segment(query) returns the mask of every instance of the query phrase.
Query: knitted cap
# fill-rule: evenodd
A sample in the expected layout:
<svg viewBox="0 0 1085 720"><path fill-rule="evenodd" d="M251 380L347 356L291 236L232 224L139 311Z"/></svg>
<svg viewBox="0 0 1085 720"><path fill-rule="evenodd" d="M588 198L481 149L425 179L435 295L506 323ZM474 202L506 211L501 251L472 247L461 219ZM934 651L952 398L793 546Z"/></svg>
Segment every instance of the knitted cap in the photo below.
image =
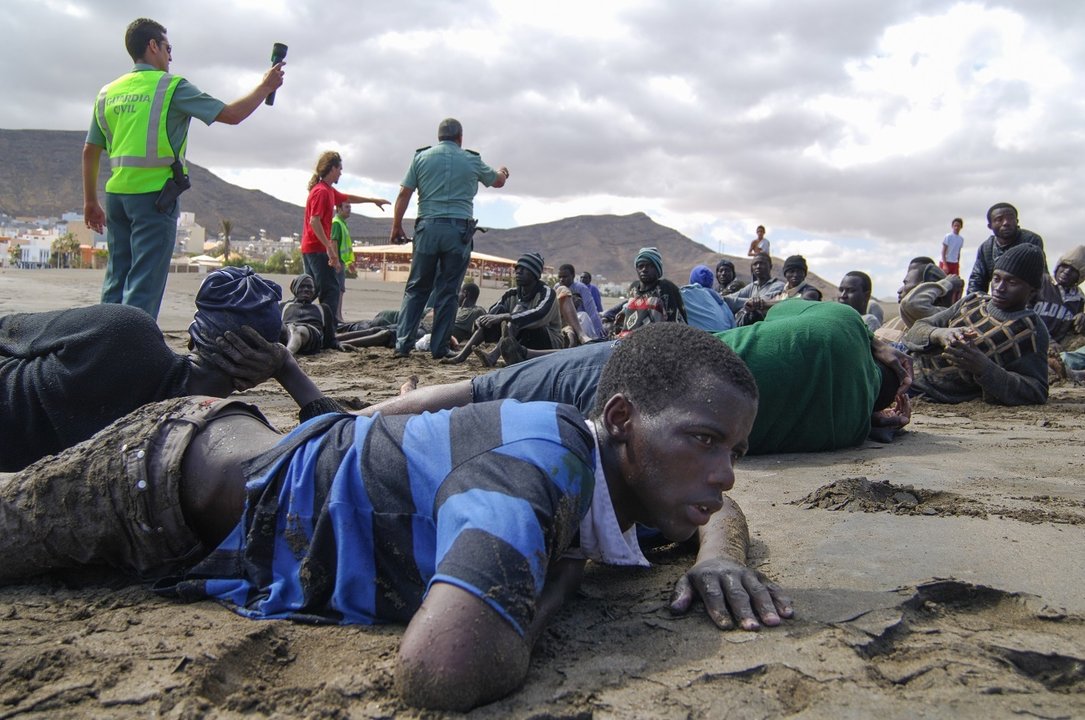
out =
<svg viewBox="0 0 1085 720"><path fill-rule="evenodd" d="M1065 264L1077 270L1082 280L1085 280L1085 245L1080 245L1066 252L1059 260L1056 266Z"/></svg>
<svg viewBox="0 0 1085 720"><path fill-rule="evenodd" d="M798 255L788 256L783 265L783 273L792 268L800 269L804 272L808 271L807 262L803 256Z"/></svg>
<svg viewBox="0 0 1085 720"><path fill-rule="evenodd" d="M1020 244L1012 247L1003 253L995 262L994 268L1013 275L1028 283L1032 288L1039 289L1042 283L1042 278L1046 268L1043 253L1037 246L1026 244Z"/></svg>
<svg viewBox="0 0 1085 720"><path fill-rule="evenodd" d="M315 280L309 275L304 273L295 277L291 282L289 288L291 293L296 296L298 289L303 281L307 280L313 283L315 289Z"/></svg>
<svg viewBox="0 0 1085 720"><path fill-rule="evenodd" d="M270 342L278 342L282 323L279 305L282 295L280 286L259 276L249 266L241 267L225 267L209 273L203 282L195 298L196 310L189 332L193 347L197 352L216 351L215 340L228 331L236 331L245 324L251 326L263 337Z"/></svg>
<svg viewBox="0 0 1085 720"><path fill-rule="evenodd" d="M634 267L644 260L651 262L656 268L659 277L663 277L663 267L661 254L657 248L653 247L646 247L639 250L634 262Z"/></svg>
<svg viewBox="0 0 1085 720"><path fill-rule="evenodd" d="M520 256L516 263L517 267L523 267L530 272L537 278L540 278L543 271L544 263L543 257L539 253L531 252Z"/></svg>
<svg viewBox="0 0 1085 720"><path fill-rule="evenodd" d="M697 284L709 289L713 288L714 276L711 270L706 265L697 265L691 271L689 280L690 284Z"/></svg>
<svg viewBox="0 0 1085 720"><path fill-rule="evenodd" d="M729 267L733 271L735 270L735 266L733 262L725 258L718 260L716 267L717 273L721 267Z"/></svg>

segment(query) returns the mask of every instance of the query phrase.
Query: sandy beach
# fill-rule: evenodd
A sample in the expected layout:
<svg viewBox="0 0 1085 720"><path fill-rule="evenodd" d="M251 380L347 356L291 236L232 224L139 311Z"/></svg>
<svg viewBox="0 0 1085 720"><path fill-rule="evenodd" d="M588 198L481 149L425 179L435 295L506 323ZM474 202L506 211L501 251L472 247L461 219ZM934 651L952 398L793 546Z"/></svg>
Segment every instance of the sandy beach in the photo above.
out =
<svg viewBox="0 0 1085 720"><path fill-rule="evenodd" d="M701 611L673 618L664 606L672 585L693 558L670 547L650 555L654 567L639 572L590 566L580 596L563 611L536 648L527 684L519 693L470 713L477 718L916 718L1081 717L1085 710L1085 387L1054 384L1047 406L1008 409L975 402L952 406L918 403L909 432L891 446L873 443L832 453L763 456L743 460L732 494L749 517L753 564L790 591L796 601L797 619L757 633L719 632ZM0 589L0 720L11 717L316 718L441 717L404 706L391 691L400 627L322 627L246 620L213 603L178 604L114 577L84 575L47 578L35 584ZM383 349L301 358L302 366L327 394L355 408L391 396L411 373L425 385L467 378L483 370L474 358L459 366L441 366L419 352L403 363ZM101 271L0 271L0 314L53 309L97 302ZM181 351L200 275L175 275L169 281L160 324L174 349ZM348 319L364 319L399 304L403 285L353 279L344 302ZM292 401L273 382L244 393L283 431L297 423ZM486 288L479 304L489 304L500 292ZM290 277L270 276L285 287Z"/></svg>

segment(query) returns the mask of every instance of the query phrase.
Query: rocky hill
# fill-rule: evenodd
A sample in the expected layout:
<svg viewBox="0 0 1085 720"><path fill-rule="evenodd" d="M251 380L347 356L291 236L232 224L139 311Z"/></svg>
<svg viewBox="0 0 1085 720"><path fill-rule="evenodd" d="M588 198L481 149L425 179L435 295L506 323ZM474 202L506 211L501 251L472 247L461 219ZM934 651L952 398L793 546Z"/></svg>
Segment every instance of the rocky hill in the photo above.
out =
<svg viewBox="0 0 1085 720"><path fill-rule="evenodd" d="M655 246L662 252L666 276L683 285L693 264L703 263L712 267L721 256L674 230L658 224L642 212L626 216L604 215L572 217L552 222L476 234L477 251L513 258L526 251L539 251L551 267L567 262L598 277L622 284L635 278L633 260L640 247ZM0 211L15 216L57 216L82 209L80 161L85 135L83 131L0 130ZM218 231L222 217L232 220L234 237L254 235L263 227L272 238L300 232L304 208L275 198L258 190L244 189L219 178L191 161L189 165L192 187L182 198L184 209L195 213L196 221L213 233ZM348 220L353 238L386 238L391 220L354 216ZM748 258L725 255L735 261L741 277L748 279ZM103 161L99 183L103 187L108 171ZM833 287L819 278L810 278L824 290ZM774 259L778 271L783 259Z"/></svg>

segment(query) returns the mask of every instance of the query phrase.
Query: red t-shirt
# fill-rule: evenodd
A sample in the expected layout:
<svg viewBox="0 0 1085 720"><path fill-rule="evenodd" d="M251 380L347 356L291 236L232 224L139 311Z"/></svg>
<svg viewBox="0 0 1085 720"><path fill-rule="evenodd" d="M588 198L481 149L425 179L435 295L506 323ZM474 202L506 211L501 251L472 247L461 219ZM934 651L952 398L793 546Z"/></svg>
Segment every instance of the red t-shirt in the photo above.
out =
<svg viewBox="0 0 1085 720"><path fill-rule="evenodd" d="M340 192L330 185L321 181L316 184L310 191L306 202L301 247L302 253L326 253L327 249L313 230L309 222L313 216L319 216L326 236L331 238L331 227L336 205L347 200L347 196Z"/></svg>

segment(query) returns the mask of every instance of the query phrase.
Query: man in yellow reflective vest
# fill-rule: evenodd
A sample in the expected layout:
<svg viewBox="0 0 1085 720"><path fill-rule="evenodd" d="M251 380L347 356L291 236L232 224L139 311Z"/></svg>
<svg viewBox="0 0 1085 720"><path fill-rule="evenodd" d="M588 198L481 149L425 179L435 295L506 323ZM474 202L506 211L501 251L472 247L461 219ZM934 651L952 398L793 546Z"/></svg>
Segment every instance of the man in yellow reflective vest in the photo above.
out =
<svg viewBox="0 0 1085 720"><path fill-rule="evenodd" d="M138 306L157 319L175 241L180 205L175 199L156 210L156 201L165 183L175 175L171 166L178 160L183 168L189 122L194 116L209 125L214 122L236 125L253 113L266 97L283 84L283 62L274 65L250 93L228 105L203 92L184 79L168 73L172 49L165 26L142 17L127 26L125 46L135 63L133 70L104 87L98 95L82 158L85 225L97 232L107 231L109 258L101 296L102 302ZM106 149L112 170L106 185L106 206L104 210L98 199L97 182L102 149Z"/></svg>

